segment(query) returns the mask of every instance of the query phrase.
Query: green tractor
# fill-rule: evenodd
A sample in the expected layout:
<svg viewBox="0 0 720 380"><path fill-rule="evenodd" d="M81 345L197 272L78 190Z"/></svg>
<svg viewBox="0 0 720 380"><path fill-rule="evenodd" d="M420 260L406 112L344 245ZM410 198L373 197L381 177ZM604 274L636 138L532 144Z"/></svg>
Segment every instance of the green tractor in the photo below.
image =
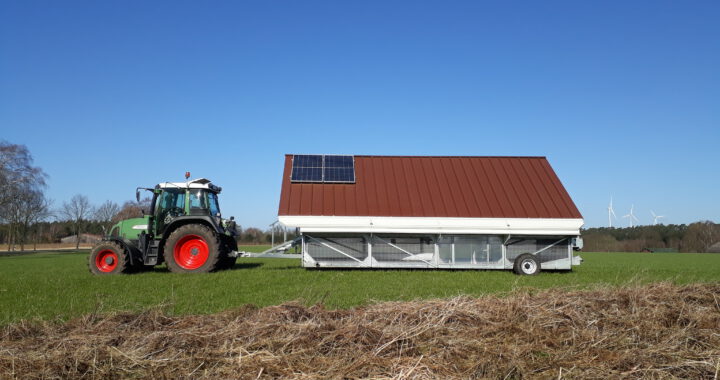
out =
<svg viewBox="0 0 720 380"><path fill-rule="evenodd" d="M230 224L230 228L225 227L225 221L221 217L218 200L221 189L205 178L174 183L167 182L159 184L152 188L137 188L136 197L139 202L141 190L151 191L153 195L149 215L143 210L144 217L123 220L112 226L102 241L94 246L89 257L89 270L96 275L127 273L149 268L165 262L170 272L185 273L203 273L231 267L235 264L237 257L237 244L235 239L234 222Z"/></svg>

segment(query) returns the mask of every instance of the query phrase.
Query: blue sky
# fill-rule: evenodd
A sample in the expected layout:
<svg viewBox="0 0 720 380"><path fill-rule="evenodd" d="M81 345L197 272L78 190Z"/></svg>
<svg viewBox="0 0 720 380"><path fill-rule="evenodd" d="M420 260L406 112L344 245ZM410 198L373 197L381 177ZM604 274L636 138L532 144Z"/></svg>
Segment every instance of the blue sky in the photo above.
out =
<svg viewBox="0 0 720 380"><path fill-rule="evenodd" d="M703 219L720 221L720 22L720 1L550 1L536 2L435 1L288 1L224 2L170 1L28 1L0 2L0 139L27 145L38 163L50 176L48 194L59 204L80 192L98 204L108 199L121 203L134 197L134 187L181 179L186 170L224 186L221 204L224 216L235 215L242 226L266 226L276 218L284 153L318 153L411 155L546 155L591 227L607 224L606 206L612 195L618 217L627 213L632 203L642 224L651 224L650 209L667 216L665 223L687 223Z"/></svg>

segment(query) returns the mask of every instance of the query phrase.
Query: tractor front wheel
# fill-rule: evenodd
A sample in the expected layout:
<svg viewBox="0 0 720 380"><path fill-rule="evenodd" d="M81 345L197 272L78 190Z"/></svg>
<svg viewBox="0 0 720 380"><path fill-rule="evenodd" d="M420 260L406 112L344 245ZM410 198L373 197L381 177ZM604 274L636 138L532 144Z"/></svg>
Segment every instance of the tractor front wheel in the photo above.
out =
<svg viewBox="0 0 720 380"><path fill-rule="evenodd" d="M164 246L164 259L168 268L171 272L182 273L205 273L218 269L221 260L220 247L220 243L215 233L209 228L200 224L188 224L180 227L171 233Z"/></svg>
<svg viewBox="0 0 720 380"><path fill-rule="evenodd" d="M126 273L131 272L133 268L130 264L130 259L124 248L118 243L110 241L104 241L93 247L89 256L88 267L92 274L99 275Z"/></svg>

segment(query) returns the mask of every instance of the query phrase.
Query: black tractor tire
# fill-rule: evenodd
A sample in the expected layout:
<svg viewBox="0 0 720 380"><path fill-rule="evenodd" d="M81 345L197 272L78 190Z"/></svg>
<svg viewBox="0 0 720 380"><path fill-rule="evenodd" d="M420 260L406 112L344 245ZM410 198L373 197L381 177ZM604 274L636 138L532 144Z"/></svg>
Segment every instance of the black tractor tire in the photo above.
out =
<svg viewBox="0 0 720 380"><path fill-rule="evenodd" d="M125 273L132 273L135 268L130 263L129 252L123 246L116 242L110 241L103 241L94 246L89 255L88 260L88 265L90 272L96 275L105 275Z"/></svg>
<svg viewBox="0 0 720 380"><path fill-rule="evenodd" d="M222 256L221 243L216 233L206 226L201 224L187 224L179 227L171 233L165 243L163 252L164 260L169 270L176 273L205 273L217 270L220 264Z"/></svg>
<svg viewBox="0 0 720 380"><path fill-rule="evenodd" d="M513 270L515 274L522 275L536 275L540 272L541 268L540 262L538 258L534 255L526 253L519 256L515 259L514 264Z"/></svg>

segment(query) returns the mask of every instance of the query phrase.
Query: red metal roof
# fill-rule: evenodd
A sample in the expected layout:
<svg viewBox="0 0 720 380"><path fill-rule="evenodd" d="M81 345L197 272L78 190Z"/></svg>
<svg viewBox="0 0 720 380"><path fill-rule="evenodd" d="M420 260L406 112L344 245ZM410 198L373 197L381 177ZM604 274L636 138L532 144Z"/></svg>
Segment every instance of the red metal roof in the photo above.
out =
<svg viewBox="0 0 720 380"><path fill-rule="evenodd" d="M356 183L351 184L307 183L294 183L290 181L293 155L286 155L278 215L327 216L374 216L504 218L583 218L545 157L449 157L427 156L355 156Z"/></svg>

